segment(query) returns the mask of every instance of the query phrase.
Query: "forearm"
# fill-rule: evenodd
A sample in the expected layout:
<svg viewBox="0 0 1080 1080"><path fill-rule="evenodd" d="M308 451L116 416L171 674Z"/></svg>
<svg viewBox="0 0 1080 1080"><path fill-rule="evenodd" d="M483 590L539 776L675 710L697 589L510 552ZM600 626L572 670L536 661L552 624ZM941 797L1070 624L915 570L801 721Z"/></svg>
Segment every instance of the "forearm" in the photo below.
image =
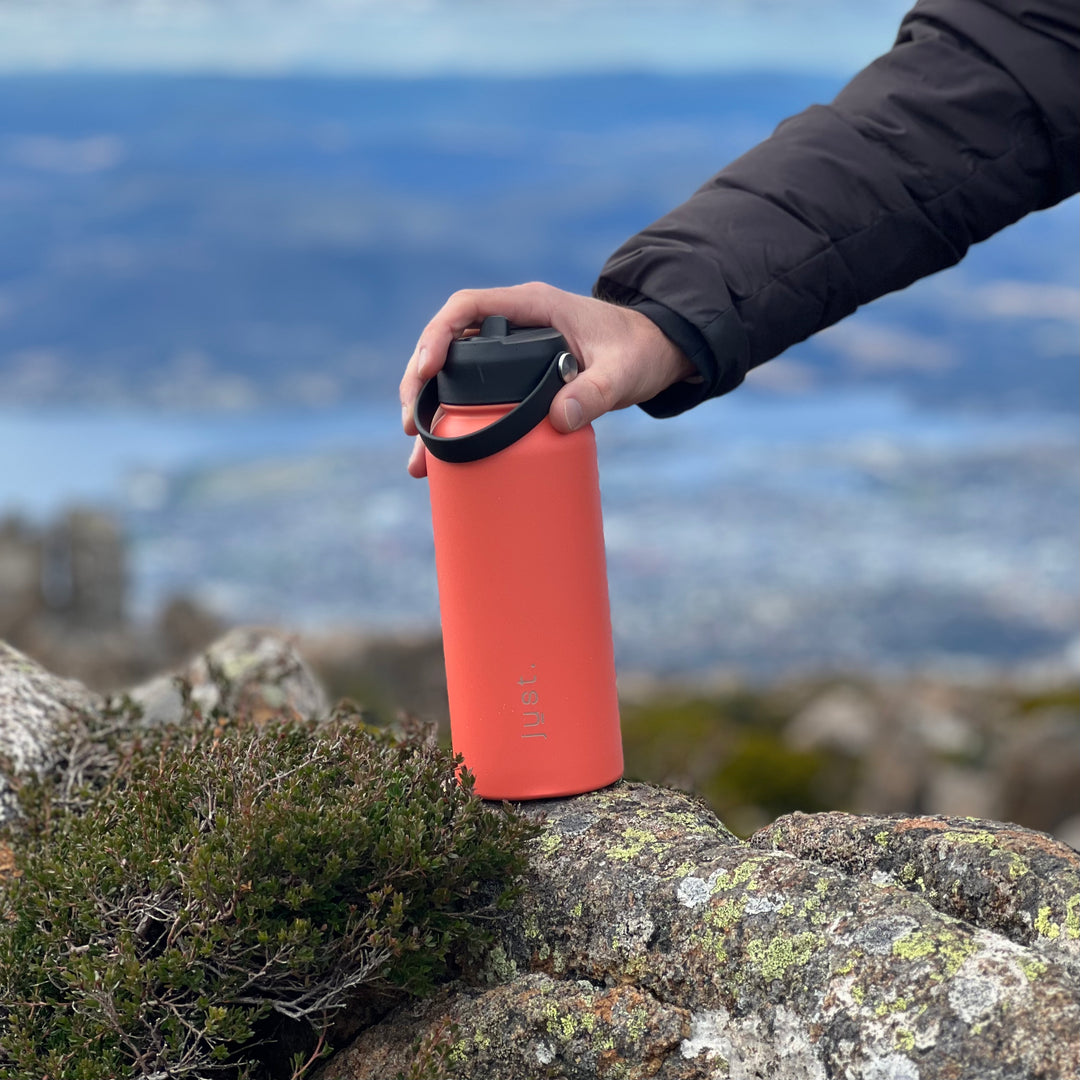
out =
<svg viewBox="0 0 1080 1080"><path fill-rule="evenodd" d="M857 306L958 261L972 243L1076 190L1078 181L1077 4L927 0L906 17L896 47L853 79L830 106L816 106L781 124L774 135L712 178L691 199L623 245L602 270L596 295L632 306L651 299L684 320L708 346L708 356L694 361L705 380L697 391L682 387L645 407L663 415L738 386L748 370L852 312Z"/></svg>

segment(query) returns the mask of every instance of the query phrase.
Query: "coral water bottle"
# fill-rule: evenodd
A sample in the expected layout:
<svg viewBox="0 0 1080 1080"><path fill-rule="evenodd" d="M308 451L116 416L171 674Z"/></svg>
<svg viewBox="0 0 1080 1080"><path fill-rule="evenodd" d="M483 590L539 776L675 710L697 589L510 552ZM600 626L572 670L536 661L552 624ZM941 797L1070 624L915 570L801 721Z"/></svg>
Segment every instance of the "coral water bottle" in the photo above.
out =
<svg viewBox="0 0 1080 1080"><path fill-rule="evenodd" d="M518 800L576 794L606 786L621 777L623 768L594 431L589 424L570 434L558 434L546 417L557 390L578 373L563 337L552 328L517 328L498 316L484 319L479 335L452 342L442 371L425 385L416 401L415 420L426 447L453 745L476 777L475 791L484 798Z"/></svg>

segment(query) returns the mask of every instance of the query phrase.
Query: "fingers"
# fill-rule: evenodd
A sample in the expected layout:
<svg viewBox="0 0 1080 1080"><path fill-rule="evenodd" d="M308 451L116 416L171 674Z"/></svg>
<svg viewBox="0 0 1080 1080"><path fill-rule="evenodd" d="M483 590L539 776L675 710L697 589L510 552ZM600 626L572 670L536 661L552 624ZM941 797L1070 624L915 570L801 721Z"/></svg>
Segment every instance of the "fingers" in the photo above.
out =
<svg viewBox="0 0 1080 1080"><path fill-rule="evenodd" d="M422 478L427 475L427 469L426 456L422 440L417 436L414 441L407 468L410 475L416 478Z"/></svg>
<svg viewBox="0 0 1080 1080"><path fill-rule="evenodd" d="M618 382L619 375L601 360L593 366L586 369L556 395L549 412L549 418L553 426L562 433L569 433L596 419L607 412L624 405Z"/></svg>
<svg viewBox="0 0 1080 1080"><path fill-rule="evenodd" d="M412 406L424 383L442 368L450 343L488 315L499 314L520 325L550 325L553 306L560 291L551 286L539 282L523 285L482 290L463 290L453 294L425 328L408 363L399 388L403 428L407 434L416 435L416 430L412 415Z"/></svg>

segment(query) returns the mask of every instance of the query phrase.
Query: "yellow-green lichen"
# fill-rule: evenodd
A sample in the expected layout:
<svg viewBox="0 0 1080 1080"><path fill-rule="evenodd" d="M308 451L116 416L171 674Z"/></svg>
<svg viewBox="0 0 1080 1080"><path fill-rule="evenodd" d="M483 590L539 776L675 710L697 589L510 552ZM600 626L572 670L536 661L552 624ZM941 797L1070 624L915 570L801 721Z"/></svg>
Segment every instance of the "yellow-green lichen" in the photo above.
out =
<svg viewBox="0 0 1080 1080"><path fill-rule="evenodd" d="M503 947L496 944L489 952L484 965L483 976L486 982L506 982L515 977L518 971L516 962L508 957Z"/></svg>
<svg viewBox="0 0 1080 1080"><path fill-rule="evenodd" d="M571 910L571 915L576 918L580 918L583 912L583 903L580 899Z"/></svg>
<svg viewBox="0 0 1080 1080"><path fill-rule="evenodd" d="M1021 877L1026 876L1029 872L1029 867L1025 859L1016 853L1008 852L1009 867L1008 871L1010 879L1016 880Z"/></svg>
<svg viewBox="0 0 1080 1080"><path fill-rule="evenodd" d="M806 898L803 905L803 915L808 918L813 925L823 925L829 921L829 917L825 912L821 911L821 892Z"/></svg>
<svg viewBox="0 0 1080 1080"><path fill-rule="evenodd" d="M899 997L891 1002L880 1002L875 1009L875 1016L882 1017L894 1013L907 1011L911 1004L911 1000L903 997Z"/></svg>
<svg viewBox="0 0 1080 1080"><path fill-rule="evenodd" d="M917 876L917 869L914 863L909 861L902 868L898 876L900 880L906 884L910 884L914 882Z"/></svg>
<svg viewBox="0 0 1080 1080"><path fill-rule="evenodd" d="M1050 905L1040 908L1036 919L1034 925L1036 932L1041 936L1052 940L1058 938L1061 932L1061 927L1050 919L1051 909Z"/></svg>
<svg viewBox="0 0 1080 1080"><path fill-rule="evenodd" d="M973 940L961 936L953 931L944 928L938 931L915 931L895 941L893 945L893 954L905 960L918 960L934 955L942 958L942 966L945 977L951 977L975 950L976 946Z"/></svg>
<svg viewBox="0 0 1080 1080"><path fill-rule="evenodd" d="M854 1000L861 1006L865 1000L865 992L864 988L858 985L853 985L851 988L851 993Z"/></svg>
<svg viewBox="0 0 1080 1080"><path fill-rule="evenodd" d="M895 1038L895 1046L902 1051L909 1053L914 1049L915 1043L915 1038L914 1033L905 1028L901 1028L896 1031Z"/></svg>
<svg viewBox="0 0 1080 1080"><path fill-rule="evenodd" d="M561 845L563 841L561 836L553 832L547 832L540 837L539 842L539 846L542 853L545 857L550 857Z"/></svg>
<svg viewBox="0 0 1080 1080"><path fill-rule="evenodd" d="M476 1031L473 1037L473 1042L479 1050L486 1050L490 1048L492 1040L488 1035L480 1031Z"/></svg>
<svg viewBox="0 0 1080 1080"><path fill-rule="evenodd" d="M746 906L746 897L727 898L720 903L712 904L706 913L704 922L713 929L726 930L732 927L744 914Z"/></svg>
<svg viewBox="0 0 1080 1080"><path fill-rule="evenodd" d="M541 933L538 922L537 915L533 912L529 912L525 917L523 921L523 929L524 935L527 940L534 940L541 937Z"/></svg>
<svg viewBox="0 0 1080 1080"><path fill-rule="evenodd" d="M698 833L713 832L716 828L703 822L700 815L689 811L680 811L664 810L661 815L665 820L681 827L684 831Z"/></svg>
<svg viewBox="0 0 1080 1080"><path fill-rule="evenodd" d="M663 846L653 833L630 826L624 829L622 835L625 843L617 844L608 850L607 854L609 858L618 861L630 861L637 858L646 848L650 848L655 855L662 851Z"/></svg>
<svg viewBox="0 0 1080 1080"><path fill-rule="evenodd" d="M1040 960L1026 957L1019 958L1018 963L1029 982L1033 982L1041 976L1047 969L1047 964Z"/></svg>
<svg viewBox="0 0 1080 1080"><path fill-rule="evenodd" d="M969 832L963 831L945 831L942 835L942 839L951 843L972 845L977 844L990 848L995 847L997 843L996 837L990 832L983 830Z"/></svg>
<svg viewBox="0 0 1080 1080"><path fill-rule="evenodd" d="M820 935L807 932L790 937L777 937L770 939L767 943L760 940L751 941L747 947L747 954L750 960L760 971L764 979L771 980L782 978L791 967L796 965L800 967L806 964L814 953L825 946L825 939Z"/></svg>
<svg viewBox="0 0 1080 1080"><path fill-rule="evenodd" d="M936 950L936 943L932 933L922 931L911 933L893 943L893 954L903 959L910 960L920 959L933 954Z"/></svg>
<svg viewBox="0 0 1080 1080"><path fill-rule="evenodd" d="M886 830L881 830L875 835L874 840L877 845L883 848L889 848L890 833Z"/></svg>
<svg viewBox="0 0 1080 1080"><path fill-rule="evenodd" d="M1065 927L1067 937L1074 940L1080 938L1080 893L1070 898L1066 904L1066 912Z"/></svg>
<svg viewBox="0 0 1080 1080"><path fill-rule="evenodd" d="M752 858L748 858L737 866L734 870L718 875L712 889L713 894L722 891L727 891L744 884L749 890L753 890L755 886L753 879L755 873L763 860Z"/></svg>
<svg viewBox="0 0 1080 1080"><path fill-rule="evenodd" d="M626 1030L633 1040L640 1039L648 1029L649 1023L649 1016L647 1010L643 1009L635 1009L628 1018L626 1025Z"/></svg>
<svg viewBox="0 0 1080 1080"><path fill-rule="evenodd" d="M544 1010L547 1032L565 1042L570 1041L577 1032L577 1024L573 1014L569 1012L561 1012L555 1004L551 1003L546 1006Z"/></svg>
<svg viewBox="0 0 1080 1080"><path fill-rule="evenodd" d="M723 963L729 958L725 947L726 933L742 916L747 902L744 896L726 899L720 903L710 906L704 917L706 928L703 938L704 944L713 954L718 963Z"/></svg>

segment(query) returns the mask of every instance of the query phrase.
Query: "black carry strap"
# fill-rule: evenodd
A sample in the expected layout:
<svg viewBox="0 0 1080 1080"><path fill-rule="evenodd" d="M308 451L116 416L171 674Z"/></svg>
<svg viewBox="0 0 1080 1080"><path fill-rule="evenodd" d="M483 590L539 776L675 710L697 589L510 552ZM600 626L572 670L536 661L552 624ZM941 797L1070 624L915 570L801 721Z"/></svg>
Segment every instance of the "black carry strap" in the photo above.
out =
<svg viewBox="0 0 1080 1080"><path fill-rule="evenodd" d="M564 380L560 373L559 356L555 356L539 383L515 408L489 425L468 435L452 438L435 435L429 429L439 405L437 381L435 377L426 381L417 398L414 408L414 420L419 434L428 450L440 460L452 463L465 463L479 460L504 450L529 432L543 420Z"/></svg>

